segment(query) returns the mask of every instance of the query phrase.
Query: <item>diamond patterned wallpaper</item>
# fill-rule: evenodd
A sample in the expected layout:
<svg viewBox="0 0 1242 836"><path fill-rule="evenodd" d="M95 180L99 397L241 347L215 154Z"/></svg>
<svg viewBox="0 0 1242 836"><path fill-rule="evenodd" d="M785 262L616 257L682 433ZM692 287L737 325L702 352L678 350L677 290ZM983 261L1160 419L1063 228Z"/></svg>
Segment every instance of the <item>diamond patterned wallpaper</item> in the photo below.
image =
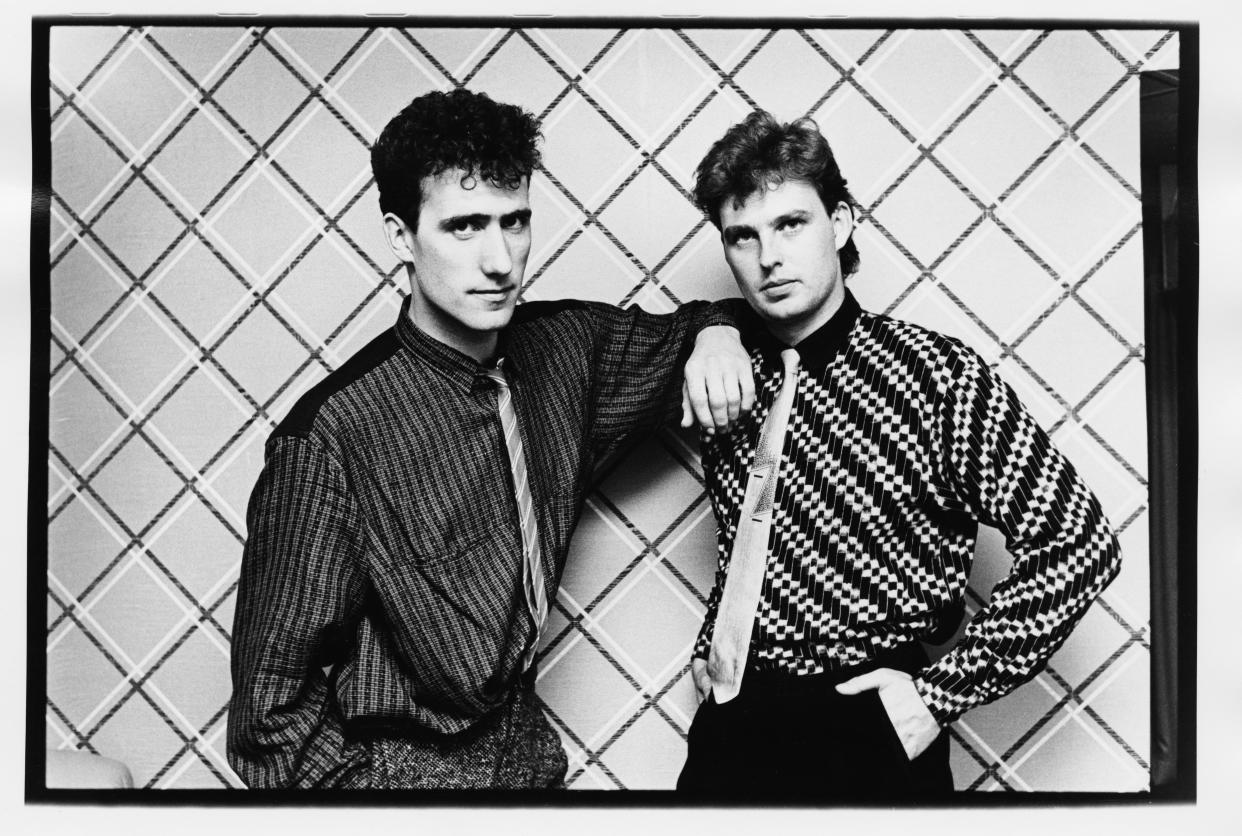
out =
<svg viewBox="0 0 1242 836"><path fill-rule="evenodd" d="M951 729L956 780L960 789L1137 791L1148 786L1148 575L1137 71L1178 66L1176 34L1158 31L356 28L53 27L50 47L52 186L46 725L48 746L92 750L127 761L142 787L237 786L223 756L229 641L247 497L261 465L263 439L297 396L393 320L404 288L383 240L364 147L396 110L420 92L464 83L537 112L545 124L545 166L531 187L537 227L525 298L581 297L668 311L681 300L736 294L711 229L688 202L691 171L709 142L756 104L788 119L809 112L825 130L864 209L858 236L864 267L851 286L863 304L961 337L995 362L1098 493L1124 544L1124 572L1043 674L1006 700L970 713ZM714 529L693 437L669 430L608 468L586 508L543 652L539 691L566 743L573 788L661 788L673 785L694 703L687 660L712 575ZM997 534L984 531L969 609L976 609L1009 562Z"/></svg>

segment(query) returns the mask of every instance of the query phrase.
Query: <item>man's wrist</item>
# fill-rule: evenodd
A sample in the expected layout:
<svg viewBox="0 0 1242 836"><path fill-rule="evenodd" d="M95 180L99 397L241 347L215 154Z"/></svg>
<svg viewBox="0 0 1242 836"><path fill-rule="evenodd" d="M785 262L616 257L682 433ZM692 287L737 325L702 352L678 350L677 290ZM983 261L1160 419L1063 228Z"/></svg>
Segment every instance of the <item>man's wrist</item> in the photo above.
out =
<svg viewBox="0 0 1242 836"><path fill-rule="evenodd" d="M738 303L746 304L742 300L732 298L719 300L708 303L707 309L703 316L700 332L710 327L717 326L728 326L739 330L740 314Z"/></svg>
<svg viewBox="0 0 1242 836"><path fill-rule="evenodd" d="M940 728L945 728L952 724L962 712L957 709L957 702L951 694L931 684L921 674L913 677L912 682L916 692L932 717Z"/></svg>

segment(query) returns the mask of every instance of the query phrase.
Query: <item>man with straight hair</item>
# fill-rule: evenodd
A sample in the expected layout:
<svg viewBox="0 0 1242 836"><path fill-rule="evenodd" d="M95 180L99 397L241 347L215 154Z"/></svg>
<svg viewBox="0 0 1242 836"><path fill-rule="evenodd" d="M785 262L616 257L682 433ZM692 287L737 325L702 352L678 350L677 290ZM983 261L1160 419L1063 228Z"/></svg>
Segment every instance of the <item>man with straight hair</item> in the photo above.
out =
<svg viewBox="0 0 1242 836"><path fill-rule="evenodd" d="M968 710L1003 696L1037 673L1119 569L1118 545L1096 498L1007 385L973 350L951 337L862 309L843 282L858 269L853 200L825 138L809 117L784 124L757 110L715 142L696 170L695 199L720 231L724 254L749 309L738 320L755 369L756 407L732 432L703 439L703 464L719 531L718 570L691 667L702 702L693 721L679 788L707 793L795 795L801 798L923 797L953 790L946 726ZM921 643L946 643L960 626L979 523L1002 531L1014 563L949 652L931 663Z"/></svg>
<svg viewBox="0 0 1242 836"><path fill-rule="evenodd" d="M563 786L568 762L534 692L536 652L594 467L636 433L652 431L676 413L685 367L688 408L701 422L726 425L753 397L748 359L723 307L691 302L668 316L574 301L516 305L531 244L530 179L539 162L537 121L522 109L461 89L418 96L387 125L371 151L387 243L406 267L411 290L394 325L304 395L266 441L265 464L249 504L232 648L233 693L228 728L229 763L250 787L492 788L517 789Z"/></svg>

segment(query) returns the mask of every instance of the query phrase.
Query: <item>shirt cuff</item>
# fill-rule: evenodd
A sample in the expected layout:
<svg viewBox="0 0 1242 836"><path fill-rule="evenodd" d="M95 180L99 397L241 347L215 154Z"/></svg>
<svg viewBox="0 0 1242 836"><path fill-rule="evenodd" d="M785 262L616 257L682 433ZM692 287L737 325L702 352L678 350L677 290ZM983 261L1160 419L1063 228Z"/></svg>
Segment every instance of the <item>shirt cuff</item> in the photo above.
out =
<svg viewBox="0 0 1242 836"><path fill-rule="evenodd" d="M691 659L707 659L710 653L711 637L711 631L706 624L701 631L693 649Z"/></svg>
<svg viewBox="0 0 1242 836"><path fill-rule="evenodd" d="M961 690L954 687L946 681L943 673L937 682L927 677L936 675L934 669L928 668L912 679L917 692L938 725L944 728L952 724L973 705L973 701Z"/></svg>
<svg viewBox="0 0 1242 836"><path fill-rule="evenodd" d="M709 303L705 312L699 330L714 326L728 326L740 330L740 320L737 305L741 300L737 299L726 299Z"/></svg>

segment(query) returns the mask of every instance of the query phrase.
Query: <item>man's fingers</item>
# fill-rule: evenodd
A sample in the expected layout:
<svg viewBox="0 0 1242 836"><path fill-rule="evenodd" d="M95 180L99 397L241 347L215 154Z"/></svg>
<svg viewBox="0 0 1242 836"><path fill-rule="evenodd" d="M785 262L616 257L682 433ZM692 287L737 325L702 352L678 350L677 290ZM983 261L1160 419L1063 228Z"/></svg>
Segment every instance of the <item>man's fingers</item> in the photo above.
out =
<svg viewBox="0 0 1242 836"><path fill-rule="evenodd" d="M839 694L854 695L864 691L878 689L889 681L883 669L878 669L855 677L837 685L836 689Z"/></svg>
<svg viewBox="0 0 1242 836"><path fill-rule="evenodd" d="M726 430L730 421L727 389L723 377L715 376L708 379L707 388L708 406L712 421L717 430Z"/></svg>
<svg viewBox="0 0 1242 836"><path fill-rule="evenodd" d="M724 383L728 421L730 425L736 422L740 416L742 411L742 404L741 383L736 377L730 376L726 376Z"/></svg>
<svg viewBox="0 0 1242 836"><path fill-rule="evenodd" d="M687 416L688 410L700 425L706 428L724 431L733 426L743 414L754 407L754 385L748 364L741 375L737 369L730 369L714 374L710 373L694 377L688 376L683 383L683 426L688 426Z"/></svg>
<svg viewBox="0 0 1242 836"><path fill-rule="evenodd" d="M741 402L740 406L743 413L748 413L752 410L755 400L755 391L753 375L753 370L747 361L738 377L741 390Z"/></svg>
<svg viewBox="0 0 1242 836"><path fill-rule="evenodd" d="M706 429L714 429L714 422L708 402L708 396L706 388L706 382L701 375L687 375L684 385L692 414L695 421L702 427Z"/></svg>
<svg viewBox="0 0 1242 836"><path fill-rule="evenodd" d="M710 678L707 671L707 665L705 660L696 657L692 662L692 679L701 700L705 700L710 692Z"/></svg>
<svg viewBox="0 0 1242 836"><path fill-rule="evenodd" d="M681 428L688 428L692 426L693 422L693 414L691 408L687 384L683 379L681 395L681 407L682 413L680 423Z"/></svg>

